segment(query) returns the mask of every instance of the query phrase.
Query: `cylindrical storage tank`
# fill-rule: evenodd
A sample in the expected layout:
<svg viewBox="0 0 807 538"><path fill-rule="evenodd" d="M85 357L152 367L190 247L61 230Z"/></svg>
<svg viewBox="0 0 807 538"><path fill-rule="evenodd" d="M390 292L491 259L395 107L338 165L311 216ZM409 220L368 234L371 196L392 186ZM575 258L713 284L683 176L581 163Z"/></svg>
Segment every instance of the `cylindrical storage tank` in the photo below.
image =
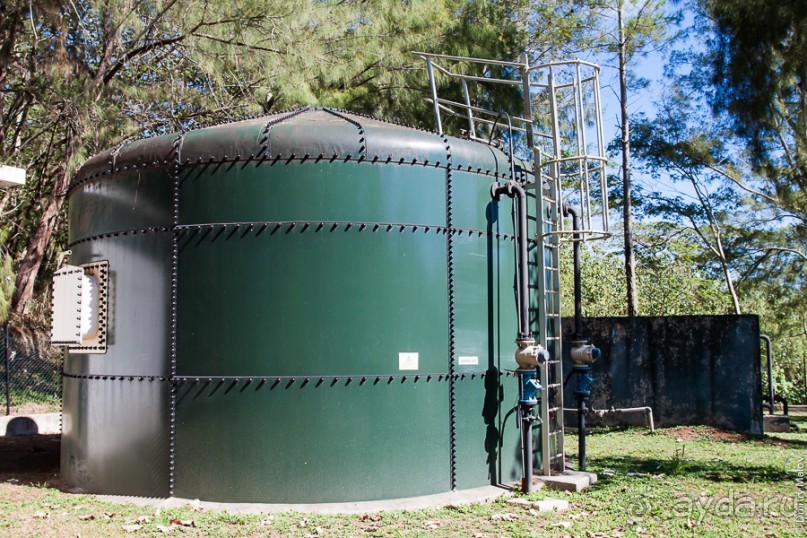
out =
<svg viewBox="0 0 807 538"><path fill-rule="evenodd" d="M401 498L514 481L520 477L519 438L511 408L518 397L513 356L517 326L514 285L514 242L510 201L490 202L490 184L511 178L509 156L487 145L408 128L340 111L307 109L130 143L91 159L81 168L69 192L71 265L109 260L107 352L65 354L62 474L66 482L93 492L234 502L313 503Z"/></svg>

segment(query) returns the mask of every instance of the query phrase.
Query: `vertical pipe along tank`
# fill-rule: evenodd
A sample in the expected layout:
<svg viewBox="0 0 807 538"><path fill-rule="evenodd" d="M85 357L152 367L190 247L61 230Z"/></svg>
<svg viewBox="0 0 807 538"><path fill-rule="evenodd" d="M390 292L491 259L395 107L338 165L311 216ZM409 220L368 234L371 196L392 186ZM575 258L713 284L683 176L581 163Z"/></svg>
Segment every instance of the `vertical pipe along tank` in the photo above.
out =
<svg viewBox="0 0 807 538"><path fill-rule="evenodd" d="M401 498L514 481L521 475L516 417L508 413L517 400L513 353L517 326L514 285L514 247L510 201L490 202L490 183L511 178L509 156L487 145L421 131L331 109L306 109L129 143L91 158L79 171L69 191L71 265L109 261L106 348L102 353L76 348L67 351L64 372L64 420L61 467L64 480L91 492L232 502L313 503Z"/></svg>

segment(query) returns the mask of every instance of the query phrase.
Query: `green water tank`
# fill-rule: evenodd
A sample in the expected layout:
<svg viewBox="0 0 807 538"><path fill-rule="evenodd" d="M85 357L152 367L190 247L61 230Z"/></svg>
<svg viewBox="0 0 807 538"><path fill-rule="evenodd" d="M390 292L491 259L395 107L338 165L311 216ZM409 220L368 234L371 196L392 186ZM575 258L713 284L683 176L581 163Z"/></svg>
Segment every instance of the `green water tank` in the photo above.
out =
<svg viewBox="0 0 807 538"><path fill-rule="evenodd" d="M92 492L230 502L315 503L401 498L514 481L520 477L519 436L511 409L517 400L513 354L517 327L514 284L514 247L510 199L491 203L490 184L521 173L523 166L492 146L404 127L350 113L327 109L306 109L128 143L90 159L78 173L69 191L71 265L109 261L104 349L67 351L64 370L64 423L61 464L64 481Z"/></svg>

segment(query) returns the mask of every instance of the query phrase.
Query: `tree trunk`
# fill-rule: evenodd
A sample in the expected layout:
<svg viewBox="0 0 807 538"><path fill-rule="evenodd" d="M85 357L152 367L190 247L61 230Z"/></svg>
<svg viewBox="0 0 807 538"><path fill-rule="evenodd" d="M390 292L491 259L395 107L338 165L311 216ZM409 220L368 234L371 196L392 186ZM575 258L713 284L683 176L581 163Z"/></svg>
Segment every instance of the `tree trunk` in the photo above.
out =
<svg viewBox="0 0 807 538"><path fill-rule="evenodd" d="M70 180L71 170L68 164L72 158L73 150L73 137L67 142L61 168L45 204L37 227L30 240L25 253L18 267L15 285L15 292L12 302L12 312L17 315L24 315L31 312L32 301L35 283L49 244L55 232L62 206L66 198L66 191Z"/></svg>
<svg viewBox="0 0 807 538"><path fill-rule="evenodd" d="M621 112L621 139L622 161L623 191L623 217L626 283L627 295L627 316L632 317L638 316L638 301L635 274L635 264L633 238L631 189L628 105L627 78L626 79L627 64L626 39L624 30L623 13L623 4L621 0L617 6L619 41L618 47L619 61L620 98Z"/></svg>
<svg viewBox="0 0 807 538"><path fill-rule="evenodd" d="M731 298L735 314L740 316L741 312L741 309L738 297L733 282L729 268L727 259L722 245L722 241L720 237L719 230L716 229L716 225L712 224L713 234L715 236L716 248L719 255L719 259L724 276L725 281Z"/></svg>

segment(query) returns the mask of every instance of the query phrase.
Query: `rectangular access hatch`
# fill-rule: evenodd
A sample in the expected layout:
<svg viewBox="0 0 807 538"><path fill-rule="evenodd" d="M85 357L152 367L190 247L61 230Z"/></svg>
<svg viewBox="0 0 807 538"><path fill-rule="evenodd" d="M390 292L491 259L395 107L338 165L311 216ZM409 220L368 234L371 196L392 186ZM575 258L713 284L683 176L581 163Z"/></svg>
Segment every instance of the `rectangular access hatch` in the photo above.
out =
<svg viewBox="0 0 807 538"><path fill-rule="evenodd" d="M101 354L106 352L107 346L108 305L109 287L109 262L105 260L77 266L65 265L55 272L53 279L53 292L51 344L65 346L70 353L90 353Z"/></svg>

